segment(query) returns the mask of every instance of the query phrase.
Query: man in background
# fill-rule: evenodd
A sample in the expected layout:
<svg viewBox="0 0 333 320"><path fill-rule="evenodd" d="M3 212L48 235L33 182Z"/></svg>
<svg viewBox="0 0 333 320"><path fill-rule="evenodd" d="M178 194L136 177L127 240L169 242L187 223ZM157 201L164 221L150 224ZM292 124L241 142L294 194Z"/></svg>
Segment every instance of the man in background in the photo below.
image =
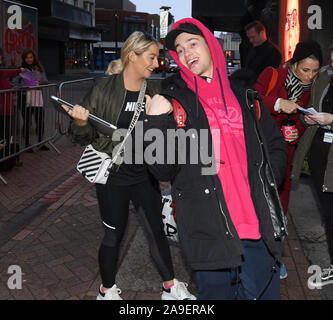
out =
<svg viewBox="0 0 333 320"><path fill-rule="evenodd" d="M249 52L246 58L245 64L245 68L252 71L258 78L260 74L266 67L271 66L275 68L278 68L281 62L282 57L279 48L274 44L267 38L266 29L264 25L259 21L255 21L250 23L245 26L245 31L248 38L253 47Z"/></svg>

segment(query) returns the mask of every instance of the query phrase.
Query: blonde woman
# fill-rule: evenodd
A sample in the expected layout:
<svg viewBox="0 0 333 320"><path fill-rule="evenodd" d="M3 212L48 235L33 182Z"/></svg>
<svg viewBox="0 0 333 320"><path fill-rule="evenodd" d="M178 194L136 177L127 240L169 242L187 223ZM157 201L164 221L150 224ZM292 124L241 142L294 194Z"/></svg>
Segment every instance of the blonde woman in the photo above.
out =
<svg viewBox="0 0 333 320"><path fill-rule="evenodd" d="M117 59L110 62L107 69L105 73L107 75L117 74L121 72L122 70L122 64L121 59Z"/></svg>
<svg viewBox="0 0 333 320"><path fill-rule="evenodd" d="M187 290L185 284L175 279L169 246L163 231L162 218L162 204L156 181L152 180L145 163L139 164L131 164L124 163L120 165L119 170L111 173L106 184L96 184L96 189L100 212L105 233L99 251L99 263L102 282L97 300L121 300L120 293L115 281L120 244L127 224L130 200L132 200L143 226L149 245L151 255L163 281L162 300L173 300L196 299ZM96 150L112 154L113 146L111 138L95 131L88 121L89 112L121 128L128 129L134 113L134 107L144 80L150 77L154 69L158 67L159 43L149 35L141 32L135 32L128 37L121 50L121 59L124 70L119 74L113 74L93 88L83 101L82 106L76 105L72 111L63 106L74 120L71 126L73 140L83 145L92 144ZM159 89L152 83L148 81L146 94L152 96L158 93ZM132 133L132 145L135 146L135 127ZM139 119L140 122L145 112L144 107Z"/></svg>

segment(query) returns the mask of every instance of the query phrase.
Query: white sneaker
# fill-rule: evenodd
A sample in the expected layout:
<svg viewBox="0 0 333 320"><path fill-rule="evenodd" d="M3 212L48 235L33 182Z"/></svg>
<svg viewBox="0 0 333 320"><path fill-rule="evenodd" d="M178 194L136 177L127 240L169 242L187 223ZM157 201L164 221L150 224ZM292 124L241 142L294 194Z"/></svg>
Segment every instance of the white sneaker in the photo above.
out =
<svg viewBox="0 0 333 320"><path fill-rule="evenodd" d="M103 294L101 290L102 286L100 287L98 296L97 296L96 300L124 300L120 297L121 291L119 288L118 289L115 283L113 286L113 287L107 290L106 290Z"/></svg>
<svg viewBox="0 0 333 320"><path fill-rule="evenodd" d="M196 297L190 293L187 289L188 284L183 282L181 282L176 279L174 279L174 285L169 289L165 289L162 285L163 294L162 292L161 300L196 300Z"/></svg>

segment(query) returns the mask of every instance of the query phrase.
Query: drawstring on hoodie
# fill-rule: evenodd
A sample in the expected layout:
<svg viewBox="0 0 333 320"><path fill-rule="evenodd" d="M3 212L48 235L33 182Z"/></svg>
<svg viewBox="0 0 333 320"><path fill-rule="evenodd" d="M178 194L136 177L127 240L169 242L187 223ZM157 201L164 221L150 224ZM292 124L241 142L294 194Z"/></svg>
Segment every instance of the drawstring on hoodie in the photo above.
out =
<svg viewBox="0 0 333 320"><path fill-rule="evenodd" d="M195 76L194 78L195 82L196 98L196 115L198 120L199 116L198 114L200 112L198 111L199 109L198 94L198 91L197 80Z"/></svg>
<svg viewBox="0 0 333 320"><path fill-rule="evenodd" d="M217 74L218 74L220 89L222 96L222 97L226 112L228 115L228 111L225 99L224 92L222 84L221 76L218 68L216 68ZM197 79L194 75L195 88L196 98L196 113L197 119L199 116L199 103L198 98L199 100L198 91Z"/></svg>
<svg viewBox="0 0 333 320"><path fill-rule="evenodd" d="M226 103L223 89L221 77L220 73L218 68L216 68L217 73L218 75L220 87L222 95L222 97L224 104L226 112L228 115L228 111Z"/></svg>

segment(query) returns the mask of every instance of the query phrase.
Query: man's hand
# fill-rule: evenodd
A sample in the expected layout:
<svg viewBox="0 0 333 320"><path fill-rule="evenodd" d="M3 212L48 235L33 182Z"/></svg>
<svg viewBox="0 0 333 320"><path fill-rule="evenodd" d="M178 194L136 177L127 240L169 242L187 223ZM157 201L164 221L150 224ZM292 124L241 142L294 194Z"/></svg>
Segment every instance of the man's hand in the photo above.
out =
<svg viewBox="0 0 333 320"><path fill-rule="evenodd" d="M75 105L73 109L73 110L68 107L64 105L62 105L62 108L74 119L74 123L78 126L84 126L86 125L88 121L89 111L81 106L79 105Z"/></svg>
<svg viewBox="0 0 333 320"><path fill-rule="evenodd" d="M149 115L159 115L167 113L171 113L173 111L173 107L172 106L167 99L162 96L157 94L152 99L149 95L145 95L146 101L146 114Z"/></svg>

